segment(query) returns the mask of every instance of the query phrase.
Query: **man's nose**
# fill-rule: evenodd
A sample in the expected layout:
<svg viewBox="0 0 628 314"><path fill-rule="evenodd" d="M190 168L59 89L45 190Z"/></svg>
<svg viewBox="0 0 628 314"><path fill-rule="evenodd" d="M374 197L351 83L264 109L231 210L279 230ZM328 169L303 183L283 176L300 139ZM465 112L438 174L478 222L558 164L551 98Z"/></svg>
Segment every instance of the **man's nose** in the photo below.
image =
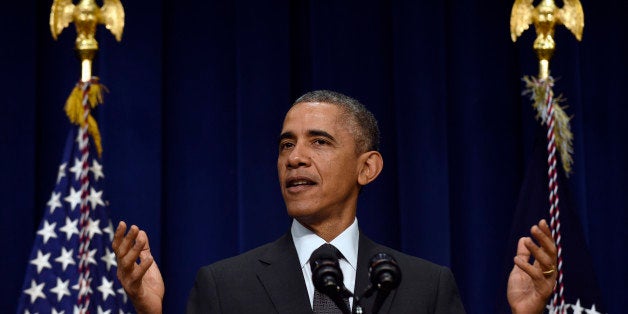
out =
<svg viewBox="0 0 628 314"><path fill-rule="evenodd" d="M292 150L288 156L288 167L291 168L306 167L310 165L311 161L308 151L302 144L297 143Z"/></svg>

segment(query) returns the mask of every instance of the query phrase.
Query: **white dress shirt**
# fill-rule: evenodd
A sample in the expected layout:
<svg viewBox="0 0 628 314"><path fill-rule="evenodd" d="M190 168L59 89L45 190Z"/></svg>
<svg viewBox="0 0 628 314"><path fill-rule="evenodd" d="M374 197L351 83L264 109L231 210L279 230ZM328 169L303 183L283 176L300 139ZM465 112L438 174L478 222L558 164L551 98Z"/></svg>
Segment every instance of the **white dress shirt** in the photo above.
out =
<svg viewBox="0 0 628 314"><path fill-rule="evenodd" d="M358 253L359 239L359 233L357 217L352 224L339 235L329 243L335 246L342 254L344 258L340 259L339 263L344 279L344 284L347 289L353 293L354 291ZM294 219L291 228L291 234L295 245L305 281L311 306L313 306L313 298L315 289L312 280L312 272L309 262L312 252L327 242L295 220ZM353 303L353 299L349 297L350 307Z"/></svg>

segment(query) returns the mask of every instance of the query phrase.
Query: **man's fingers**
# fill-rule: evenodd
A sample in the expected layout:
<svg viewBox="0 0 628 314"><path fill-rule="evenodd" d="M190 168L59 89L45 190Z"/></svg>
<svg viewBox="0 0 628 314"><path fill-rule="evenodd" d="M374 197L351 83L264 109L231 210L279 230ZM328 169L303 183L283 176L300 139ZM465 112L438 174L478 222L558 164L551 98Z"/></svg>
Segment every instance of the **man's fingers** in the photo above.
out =
<svg viewBox="0 0 628 314"><path fill-rule="evenodd" d="M531 233L536 240L540 245L541 247L547 251L547 253L554 255L556 254L556 247L548 225L543 219L539 224L531 228Z"/></svg>
<svg viewBox="0 0 628 314"><path fill-rule="evenodd" d="M543 278L542 272L527 261L520 257L521 256L516 256L514 259L514 263L534 280L538 280Z"/></svg>
<svg viewBox="0 0 628 314"><path fill-rule="evenodd" d="M527 261L529 261L530 255L531 254L529 249L527 248L525 244L526 242L529 238L525 237L523 237L519 239L517 247L517 256L519 256Z"/></svg>
<svg viewBox="0 0 628 314"><path fill-rule="evenodd" d="M138 272L139 277L142 278L148 270L153 263L154 259L151 254L149 244L148 237L145 231L141 230L138 236L136 243L137 247L140 251L140 262ZM135 251L136 247L133 248Z"/></svg>
<svg viewBox="0 0 628 314"><path fill-rule="evenodd" d="M545 220L541 220L538 225L533 226L531 229L531 233L535 239L540 245L540 247L533 243L527 243L527 246L531 251L535 259L539 262L539 266L544 272L555 268L557 255L557 250L553 239L551 235L551 231L546 221Z"/></svg>
<svg viewBox="0 0 628 314"><path fill-rule="evenodd" d="M134 241L126 254L121 257L122 263L123 264L128 267L132 267L136 265L136 262L141 253L143 248L146 246L147 238L139 238L136 233L134 237L135 241ZM129 230L129 235L131 232ZM139 235L139 230L138 233Z"/></svg>
<svg viewBox="0 0 628 314"><path fill-rule="evenodd" d="M139 232L136 238L136 242L140 240L143 244L141 248L139 249L144 250L148 250L150 249L148 241L148 237L145 231L141 230L139 230Z"/></svg>
<svg viewBox="0 0 628 314"><path fill-rule="evenodd" d="M150 267L154 262L152 255L150 255L146 257L141 259L138 270L137 271L138 278L143 278L143 277L146 273Z"/></svg>
<svg viewBox="0 0 628 314"><path fill-rule="evenodd" d="M116 255L120 257L124 257L130 250L131 248L134 244L139 233L139 229L136 225L132 225L129 229L127 234L125 235L120 244L116 253Z"/></svg>
<svg viewBox="0 0 628 314"><path fill-rule="evenodd" d="M547 237L552 238L551 230L548 224L545 219L541 219L543 220L540 220L538 225L541 230Z"/></svg>
<svg viewBox="0 0 628 314"><path fill-rule="evenodd" d="M115 253L118 249L124 237L124 235L126 231L126 224L124 221L120 221L117 228L116 229L112 243L112 247Z"/></svg>
<svg viewBox="0 0 628 314"><path fill-rule="evenodd" d="M129 278L132 282L133 273L136 266L136 261L139 255L139 251L132 250L133 246L138 245L136 240L139 233L139 228L134 225L129 228L128 233L119 242L115 251L117 259L118 265L118 273L119 277L122 276L121 281L126 281L127 279L123 280L123 278ZM118 227L117 234L119 230L122 234L125 225L123 225Z"/></svg>
<svg viewBox="0 0 628 314"><path fill-rule="evenodd" d="M542 248L536 245L532 240L528 238L525 242L525 246L529 249L533 256L536 261L540 264L539 266L543 271L551 269L552 265L554 265L554 261L552 257Z"/></svg>
<svg viewBox="0 0 628 314"><path fill-rule="evenodd" d="M148 256L147 258L143 259L141 259L139 264L135 264L132 266L134 266L132 271L129 275L128 277L131 284L136 287L140 285L144 276L152 264L153 264L154 260L152 256Z"/></svg>

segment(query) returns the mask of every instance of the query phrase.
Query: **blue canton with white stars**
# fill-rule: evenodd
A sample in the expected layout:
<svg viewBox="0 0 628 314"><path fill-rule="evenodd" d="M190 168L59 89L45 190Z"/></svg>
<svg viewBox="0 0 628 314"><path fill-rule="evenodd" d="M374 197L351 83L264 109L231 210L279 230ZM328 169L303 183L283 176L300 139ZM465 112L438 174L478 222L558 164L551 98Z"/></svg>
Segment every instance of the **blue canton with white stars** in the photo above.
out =
<svg viewBox="0 0 628 314"><path fill-rule="evenodd" d="M44 215L37 232L32 251L28 263L22 291L16 313L79 313L78 301L79 289L79 247L81 192L80 175L82 164L78 141L78 128L73 128L68 136L62 161L59 167L55 186L46 205ZM115 256L111 248L111 244L115 230L109 217L107 203L104 199L102 190L104 175L102 166L92 148L88 160L89 187L87 201L91 209L87 233L91 238L88 250L88 260L91 282L88 288L89 296L88 313L104 313L113 314L133 312L133 308L128 299L116 276L117 266Z"/></svg>

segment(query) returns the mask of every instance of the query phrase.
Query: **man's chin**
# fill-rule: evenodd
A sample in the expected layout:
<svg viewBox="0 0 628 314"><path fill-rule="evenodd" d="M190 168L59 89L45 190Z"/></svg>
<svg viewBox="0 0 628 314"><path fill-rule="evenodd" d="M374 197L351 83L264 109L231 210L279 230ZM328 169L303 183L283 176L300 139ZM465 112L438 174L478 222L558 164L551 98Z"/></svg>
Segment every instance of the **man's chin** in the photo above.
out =
<svg viewBox="0 0 628 314"><path fill-rule="evenodd" d="M301 218L302 219L308 217L312 215L312 211L309 211L305 209L287 209L287 214L292 218L297 219L297 220Z"/></svg>
<svg viewBox="0 0 628 314"><path fill-rule="evenodd" d="M311 222L312 220L316 220L317 214L319 212L315 209L310 207L302 206L291 206L287 207L287 213L290 217L299 221L300 222Z"/></svg>

